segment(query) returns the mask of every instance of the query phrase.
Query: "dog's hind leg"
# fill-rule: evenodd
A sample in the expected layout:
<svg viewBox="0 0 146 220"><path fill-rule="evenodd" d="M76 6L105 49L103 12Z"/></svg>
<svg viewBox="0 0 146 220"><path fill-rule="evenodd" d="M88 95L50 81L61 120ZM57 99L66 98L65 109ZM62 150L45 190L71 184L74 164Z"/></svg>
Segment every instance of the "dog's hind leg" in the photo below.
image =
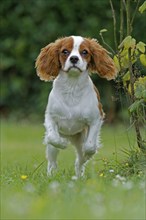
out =
<svg viewBox="0 0 146 220"><path fill-rule="evenodd" d="M85 167L84 163L84 159L82 151L82 147L78 146L78 148L76 148L76 154L75 169L76 177L79 178L83 176L84 174Z"/></svg>
<svg viewBox="0 0 146 220"><path fill-rule="evenodd" d="M52 172L57 169L57 156L59 152L59 150L51 145L49 143L47 146L46 152L46 156L48 161L47 172L48 176L52 175Z"/></svg>
<svg viewBox="0 0 146 220"><path fill-rule="evenodd" d="M84 161L84 157L82 147L82 145L84 137L84 133L80 133L76 135L70 139L72 143L75 147L76 151L75 169L76 178L79 178L83 176L84 174L85 166Z"/></svg>

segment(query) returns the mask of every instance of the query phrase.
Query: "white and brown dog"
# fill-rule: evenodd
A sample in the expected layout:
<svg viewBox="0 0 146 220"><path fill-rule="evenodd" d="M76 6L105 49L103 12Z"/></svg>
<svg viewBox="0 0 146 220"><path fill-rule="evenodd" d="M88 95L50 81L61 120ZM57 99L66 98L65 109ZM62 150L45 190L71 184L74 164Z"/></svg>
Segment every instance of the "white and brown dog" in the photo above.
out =
<svg viewBox="0 0 146 220"><path fill-rule="evenodd" d="M100 131L104 116L98 90L95 87L89 75L91 73L98 73L98 75L109 80L114 79L117 72L113 61L108 54L108 52L94 39L90 39L77 36L71 36L69 37L61 38L43 48L40 53L36 61L37 73L41 80L48 81L55 79L53 83L53 88L50 94L45 115L45 123L44 123L46 130L45 139L45 143L47 146L48 174L51 174L53 169L57 167L56 161L59 149L64 149L70 145L70 144L75 146L77 154L75 165L75 172L77 177L83 176L84 170L84 165L97 151L100 145L99 137Z"/></svg>

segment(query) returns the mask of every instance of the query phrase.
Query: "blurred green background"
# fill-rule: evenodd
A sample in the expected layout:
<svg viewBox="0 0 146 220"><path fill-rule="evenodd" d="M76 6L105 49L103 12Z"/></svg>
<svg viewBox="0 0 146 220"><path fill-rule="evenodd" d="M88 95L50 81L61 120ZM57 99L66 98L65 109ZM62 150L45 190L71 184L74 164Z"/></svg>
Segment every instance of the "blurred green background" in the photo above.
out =
<svg viewBox="0 0 146 220"><path fill-rule="evenodd" d="M0 24L1 28L1 61L0 65L1 77L1 90L0 113L6 118L10 116L16 118L43 118L49 92L52 86L52 83L45 83L39 80L34 67L36 58L38 55L41 48L60 37L72 35L79 35L98 39L100 43L104 46L99 35L99 31L105 27L108 31L104 35L106 43L110 45L114 50L113 28L113 24L111 8L108 0L54 0L1 0L0 15L1 13L1 20ZM119 97L119 91L116 84L99 78L96 74L91 77L100 92L103 105L106 113L109 112L107 117L109 121L113 121L117 112L120 119L121 100L122 95L122 91ZM146 30L145 13L141 14L137 13L134 26L133 36L139 41L145 41L144 30ZM113 0L113 3L117 17L117 30L119 30L120 1ZM136 5L136 1L132 1L131 15L132 14ZM121 104L124 105L124 99ZM125 33L126 31L126 23L125 25Z"/></svg>

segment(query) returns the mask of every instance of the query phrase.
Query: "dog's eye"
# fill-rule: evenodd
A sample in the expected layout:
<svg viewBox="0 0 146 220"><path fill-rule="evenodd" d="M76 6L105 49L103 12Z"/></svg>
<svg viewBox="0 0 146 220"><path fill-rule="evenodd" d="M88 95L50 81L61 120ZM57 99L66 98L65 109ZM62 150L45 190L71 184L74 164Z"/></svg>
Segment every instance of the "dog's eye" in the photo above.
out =
<svg viewBox="0 0 146 220"><path fill-rule="evenodd" d="M81 53L83 55L87 55L88 53L88 51L84 49Z"/></svg>
<svg viewBox="0 0 146 220"><path fill-rule="evenodd" d="M66 49L65 49L61 52L65 55L69 55L70 52Z"/></svg>

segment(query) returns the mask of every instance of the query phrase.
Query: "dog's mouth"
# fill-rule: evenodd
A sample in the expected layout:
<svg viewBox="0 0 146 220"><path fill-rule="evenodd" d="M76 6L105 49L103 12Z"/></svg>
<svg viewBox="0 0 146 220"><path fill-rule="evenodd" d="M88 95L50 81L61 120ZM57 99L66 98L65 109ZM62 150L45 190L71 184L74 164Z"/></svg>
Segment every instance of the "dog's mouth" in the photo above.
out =
<svg viewBox="0 0 146 220"><path fill-rule="evenodd" d="M78 67L76 65L72 65L72 66L68 68L67 72L73 71L78 72L82 72L82 70Z"/></svg>
<svg viewBox="0 0 146 220"><path fill-rule="evenodd" d="M70 66L69 65L68 69L62 68L62 72L63 71L72 75L74 75L75 73L75 75L83 72L79 67L74 64Z"/></svg>

